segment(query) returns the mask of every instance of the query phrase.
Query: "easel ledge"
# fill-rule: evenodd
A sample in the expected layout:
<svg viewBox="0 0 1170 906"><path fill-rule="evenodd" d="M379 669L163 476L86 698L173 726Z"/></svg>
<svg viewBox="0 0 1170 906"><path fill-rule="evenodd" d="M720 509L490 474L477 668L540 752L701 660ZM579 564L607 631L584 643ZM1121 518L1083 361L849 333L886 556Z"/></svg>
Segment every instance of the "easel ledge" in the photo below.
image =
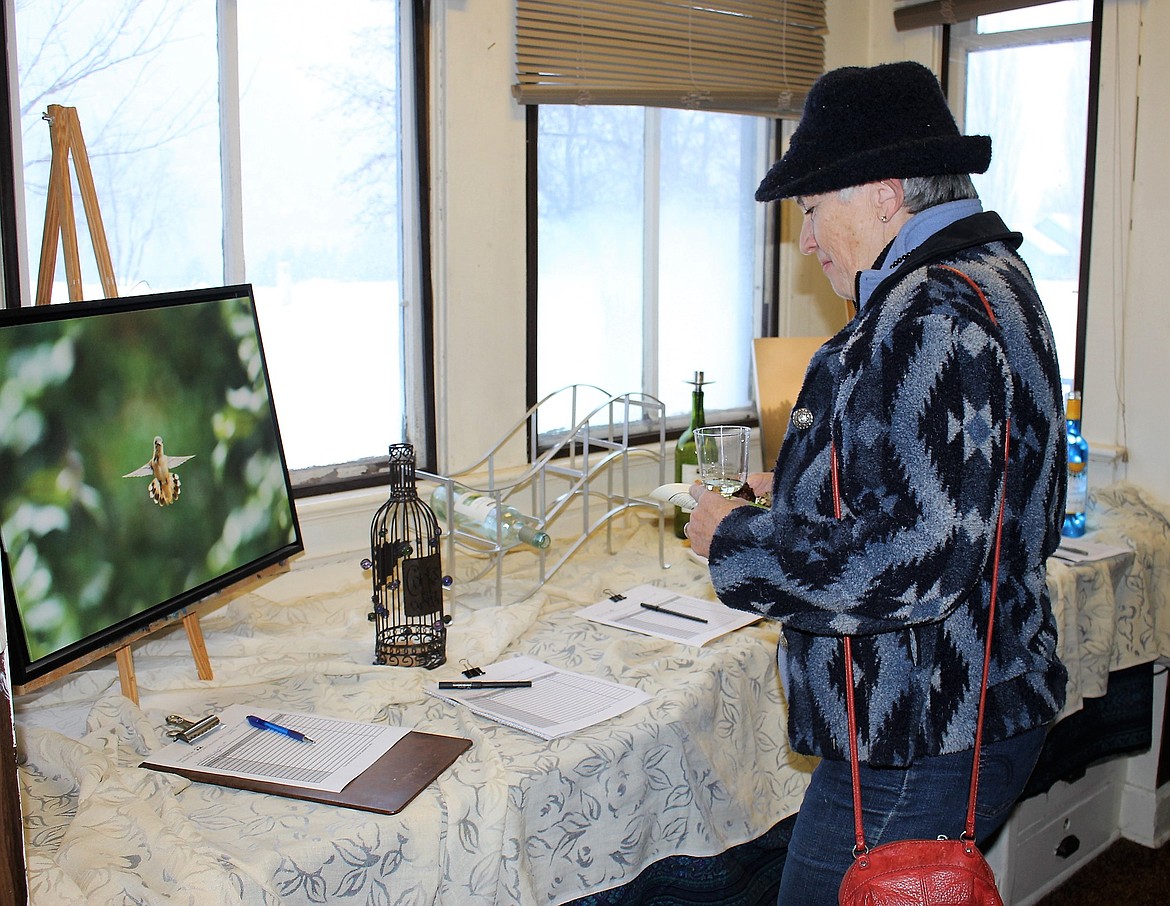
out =
<svg viewBox="0 0 1170 906"><path fill-rule="evenodd" d="M213 674L199 621L201 615L224 605L273 577L290 569L288 561L280 561L243 579L224 591L206 597L185 608L114 640L100 648L21 685L13 685L14 694L24 694L36 691L96 661L114 653L117 663L122 694L138 705L138 689L131 648L134 642L181 622L187 634L199 680L211 680Z"/></svg>

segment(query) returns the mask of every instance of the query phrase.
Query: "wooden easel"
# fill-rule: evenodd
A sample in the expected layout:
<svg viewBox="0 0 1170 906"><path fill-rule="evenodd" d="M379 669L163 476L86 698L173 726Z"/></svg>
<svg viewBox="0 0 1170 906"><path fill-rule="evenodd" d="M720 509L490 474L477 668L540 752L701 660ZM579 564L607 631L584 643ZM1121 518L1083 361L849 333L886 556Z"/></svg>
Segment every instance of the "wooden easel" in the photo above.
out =
<svg viewBox="0 0 1170 906"><path fill-rule="evenodd" d="M41 252L36 305L50 304L56 265L59 236L64 249L68 294L70 302L82 301L83 295L78 249L77 231L68 158L72 155L103 291L108 299L118 295L95 187L76 108L50 104L43 118L49 123L51 142L51 160Z"/></svg>
<svg viewBox="0 0 1170 906"><path fill-rule="evenodd" d="M50 304L56 265L59 237L64 251L69 302L82 302L83 292L78 251L77 230L69 165L72 157L104 295L109 299L118 295L109 251L91 170L76 108L49 104L44 119L49 123L52 149L36 301L37 305ZM194 612L182 617L199 679L210 680L213 675L198 617ZM140 634L116 644L115 654L122 693L137 704L139 699L130 642L146 633ZM147 631L152 632L162 627L156 625Z"/></svg>

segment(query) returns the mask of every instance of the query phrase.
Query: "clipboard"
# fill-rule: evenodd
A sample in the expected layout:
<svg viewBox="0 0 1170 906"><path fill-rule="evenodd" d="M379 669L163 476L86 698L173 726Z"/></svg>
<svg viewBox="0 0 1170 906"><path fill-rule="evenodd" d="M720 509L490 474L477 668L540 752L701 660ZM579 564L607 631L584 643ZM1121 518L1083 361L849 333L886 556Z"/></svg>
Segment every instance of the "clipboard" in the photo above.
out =
<svg viewBox="0 0 1170 906"><path fill-rule="evenodd" d="M441 775L460 755L473 745L470 739L433 734L412 730L399 740L368 768L338 792L324 791L273 782L247 779L142 762L140 767L177 774L199 782L390 815L398 813L422 791Z"/></svg>

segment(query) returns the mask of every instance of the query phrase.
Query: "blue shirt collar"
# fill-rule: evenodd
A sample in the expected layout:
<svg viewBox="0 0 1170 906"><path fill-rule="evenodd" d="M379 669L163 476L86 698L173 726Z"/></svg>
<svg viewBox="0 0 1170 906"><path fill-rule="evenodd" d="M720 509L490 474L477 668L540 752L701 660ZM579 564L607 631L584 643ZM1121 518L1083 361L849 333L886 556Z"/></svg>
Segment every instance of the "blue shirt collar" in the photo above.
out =
<svg viewBox="0 0 1170 906"><path fill-rule="evenodd" d="M903 258L936 233L959 220L982 212L983 208L980 200L976 198L949 202L930 207L916 214L905 223L891 244L880 267L861 271L858 278L858 311L864 306L875 288L884 278L894 271Z"/></svg>

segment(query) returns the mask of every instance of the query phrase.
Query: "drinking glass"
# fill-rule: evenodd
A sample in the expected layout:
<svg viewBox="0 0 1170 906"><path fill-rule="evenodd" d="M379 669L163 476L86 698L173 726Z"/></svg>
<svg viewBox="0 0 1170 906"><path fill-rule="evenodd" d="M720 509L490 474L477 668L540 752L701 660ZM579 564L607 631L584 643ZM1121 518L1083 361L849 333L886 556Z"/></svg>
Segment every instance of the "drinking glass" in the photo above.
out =
<svg viewBox="0 0 1170 906"><path fill-rule="evenodd" d="M747 479L751 429L745 426L731 425L697 428L694 433L698 462L699 479L708 489L717 491L726 497L732 497L742 488Z"/></svg>

